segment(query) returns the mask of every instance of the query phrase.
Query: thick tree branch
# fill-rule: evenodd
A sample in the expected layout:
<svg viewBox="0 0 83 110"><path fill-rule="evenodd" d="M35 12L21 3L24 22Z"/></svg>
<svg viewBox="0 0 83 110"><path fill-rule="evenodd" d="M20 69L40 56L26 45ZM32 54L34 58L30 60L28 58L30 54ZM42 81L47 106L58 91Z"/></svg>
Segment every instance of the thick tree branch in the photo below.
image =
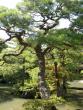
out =
<svg viewBox="0 0 83 110"><path fill-rule="evenodd" d="M0 27L0 29L6 32L9 37L9 38L2 42L1 44L6 43L6 42L12 40L10 39L14 38L18 39L20 45L24 46L28 46L31 47L31 45L23 40L22 36L26 33L25 32L23 29L21 32L15 32L4 28ZM12 35L13 33L13 37Z"/></svg>
<svg viewBox="0 0 83 110"><path fill-rule="evenodd" d="M28 43L24 41L21 37L22 36L18 36L16 37L18 40L20 45L31 47L31 44Z"/></svg>

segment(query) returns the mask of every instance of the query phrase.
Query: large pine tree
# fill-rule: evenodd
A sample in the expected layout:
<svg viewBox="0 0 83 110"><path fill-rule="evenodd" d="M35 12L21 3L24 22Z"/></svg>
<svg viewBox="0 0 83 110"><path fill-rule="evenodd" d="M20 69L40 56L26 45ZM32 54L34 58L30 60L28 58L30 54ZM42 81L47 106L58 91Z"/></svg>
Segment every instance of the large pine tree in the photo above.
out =
<svg viewBox="0 0 83 110"><path fill-rule="evenodd" d="M0 30L3 30L8 34L9 38L5 41L3 43L11 40L15 37L18 41L21 48L20 47L20 52L14 53L5 54L3 57L5 61L6 56L8 56L12 55L16 56L22 53L25 48L29 47L33 48L37 57L38 61L39 68L39 72L38 76L39 78L39 82L38 87L39 85L39 91L42 99L43 98L49 98L50 94L46 84L45 81L45 54L53 48L55 48L59 46L63 48L63 46L72 47L76 44L77 45L78 45L81 38L81 36L77 34L80 34L75 32L74 24L76 24L79 20L79 18L73 25L74 20L75 20L73 16L79 16L79 10L83 10L78 8L83 6L80 5L83 4L79 1L75 0L76 1L68 0L22 0L24 1L18 4L16 9L10 9L3 7L0 8ZM59 23L59 22L62 18L65 19L69 19L71 22L71 26L68 28L70 29L56 29L56 27ZM81 20L80 21L81 23ZM81 28L81 25L80 26Z"/></svg>

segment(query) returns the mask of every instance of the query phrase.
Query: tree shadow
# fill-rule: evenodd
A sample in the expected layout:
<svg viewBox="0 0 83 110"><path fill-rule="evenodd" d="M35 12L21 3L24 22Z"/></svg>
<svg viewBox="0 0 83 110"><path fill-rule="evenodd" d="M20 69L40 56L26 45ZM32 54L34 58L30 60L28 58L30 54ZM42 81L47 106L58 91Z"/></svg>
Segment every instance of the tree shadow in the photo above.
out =
<svg viewBox="0 0 83 110"><path fill-rule="evenodd" d="M66 98L66 99L68 102L72 102L76 104L74 105L77 105L79 107L75 110L82 110L83 106L83 92L79 93L70 93Z"/></svg>
<svg viewBox="0 0 83 110"><path fill-rule="evenodd" d="M14 97L11 93L12 93L12 89L9 87L5 87L0 85L0 103L4 103L3 102L12 100Z"/></svg>

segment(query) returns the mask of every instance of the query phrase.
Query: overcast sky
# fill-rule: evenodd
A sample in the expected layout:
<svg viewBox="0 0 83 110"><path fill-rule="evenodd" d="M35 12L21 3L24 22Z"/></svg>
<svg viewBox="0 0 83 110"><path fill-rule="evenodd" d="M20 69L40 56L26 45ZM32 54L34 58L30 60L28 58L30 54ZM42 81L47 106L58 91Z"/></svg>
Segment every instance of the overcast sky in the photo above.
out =
<svg viewBox="0 0 83 110"><path fill-rule="evenodd" d="M21 1L23 0L0 0L0 5L5 6L9 8L15 8L16 4Z"/></svg>
<svg viewBox="0 0 83 110"><path fill-rule="evenodd" d="M23 0L0 0L0 6L5 6L9 8L15 8L16 4L21 1ZM1 31L0 32L0 37L3 38L1 37L5 38L8 38L7 34L5 32Z"/></svg>
<svg viewBox="0 0 83 110"><path fill-rule="evenodd" d="M23 1L21 0L0 0L0 6L5 6L9 8L15 8L15 7L17 3ZM66 19L61 19L60 22L60 26L59 24L58 28L68 28L70 24L70 22ZM5 32L1 31L0 32L0 37L3 38L7 39L8 37Z"/></svg>

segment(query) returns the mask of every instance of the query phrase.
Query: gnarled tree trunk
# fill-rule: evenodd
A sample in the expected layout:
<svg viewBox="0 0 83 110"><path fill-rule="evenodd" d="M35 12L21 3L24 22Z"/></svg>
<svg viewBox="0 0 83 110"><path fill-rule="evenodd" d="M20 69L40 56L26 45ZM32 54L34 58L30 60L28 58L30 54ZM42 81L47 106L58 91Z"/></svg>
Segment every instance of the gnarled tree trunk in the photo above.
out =
<svg viewBox="0 0 83 110"><path fill-rule="evenodd" d="M41 45L37 45L35 49L38 60L39 67L39 71L40 71L38 75L39 82L38 87L39 85L39 90L41 98L45 98L43 99L49 98L50 95L49 90L46 84L45 79L45 58L41 48Z"/></svg>

